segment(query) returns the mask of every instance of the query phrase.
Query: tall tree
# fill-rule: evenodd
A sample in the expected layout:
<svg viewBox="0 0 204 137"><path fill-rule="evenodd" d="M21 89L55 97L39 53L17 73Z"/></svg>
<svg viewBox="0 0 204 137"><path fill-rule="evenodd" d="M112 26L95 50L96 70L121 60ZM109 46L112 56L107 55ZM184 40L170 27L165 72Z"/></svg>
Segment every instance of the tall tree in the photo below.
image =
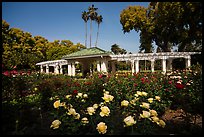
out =
<svg viewBox="0 0 204 137"><path fill-rule="evenodd" d="M97 35L96 40L95 47L97 47L98 38L99 32L99 26L103 19L102 15L100 15L96 17L96 21L98 25Z"/></svg>
<svg viewBox="0 0 204 137"><path fill-rule="evenodd" d="M93 22L96 18L98 14L96 11L98 8L95 8L93 4L92 6L88 8L88 10L90 21L90 49L91 47L91 42L92 28L92 20Z"/></svg>
<svg viewBox="0 0 204 137"><path fill-rule="evenodd" d="M143 44L141 43L140 48L142 49L146 48L150 49L151 45L150 43L154 41L158 47L160 47L163 52L167 52L172 50L173 46L177 46L179 51L185 51L190 49L194 49L201 50L202 48L202 8L202 2L150 2L148 9L140 6L130 6L122 11L120 15L120 21L123 27L123 33L130 32L130 30L134 30L141 33L140 36L142 42L149 43L147 44Z"/></svg>
<svg viewBox="0 0 204 137"><path fill-rule="evenodd" d="M85 24L85 30L86 28L85 32L86 30L85 39L85 47L87 47L87 23L89 19L88 12L84 11L82 13L82 19L84 20Z"/></svg>

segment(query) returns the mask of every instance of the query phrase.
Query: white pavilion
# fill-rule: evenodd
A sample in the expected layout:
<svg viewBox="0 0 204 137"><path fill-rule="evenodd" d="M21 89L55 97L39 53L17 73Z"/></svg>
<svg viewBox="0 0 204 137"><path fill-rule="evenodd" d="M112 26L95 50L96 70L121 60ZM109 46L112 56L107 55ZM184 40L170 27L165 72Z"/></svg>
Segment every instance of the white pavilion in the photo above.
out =
<svg viewBox="0 0 204 137"><path fill-rule="evenodd" d="M139 61L142 60L147 60L151 61L151 71L154 72L154 62L157 60L161 60L162 70L163 73L166 73L167 69L172 71L172 60L178 58L185 58L186 69L187 68L191 66L191 55L196 54L201 54L201 52L172 52L150 53L138 53L130 54L114 55L110 52L101 49L97 47L93 47L91 48L83 49L79 51L66 55L61 58L61 60L57 60L40 62L35 65L40 65L40 72L48 73L50 72L49 67L50 69L50 66L54 67L54 73L57 74L63 74L63 67L61 66L67 66L68 72L66 73L70 76L75 76L76 72L75 64L80 63L82 64L82 71L83 75L86 75L86 73L90 72L90 65L94 62L98 63L97 64L97 71L100 72L104 72L106 73L110 70L107 68L111 68L111 72L115 72L116 70L115 63L118 61L127 61L131 62L131 71L132 73L136 73L140 72L139 67ZM168 64L167 62L168 59Z"/></svg>

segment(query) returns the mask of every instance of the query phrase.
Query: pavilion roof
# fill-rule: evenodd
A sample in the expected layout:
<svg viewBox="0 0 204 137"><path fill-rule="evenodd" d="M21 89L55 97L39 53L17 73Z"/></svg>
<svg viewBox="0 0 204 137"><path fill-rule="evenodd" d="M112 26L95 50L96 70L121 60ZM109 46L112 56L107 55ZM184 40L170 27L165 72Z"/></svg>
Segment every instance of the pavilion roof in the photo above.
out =
<svg viewBox="0 0 204 137"><path fill-rule="evenodd" d="M97 47L93 47L91 48L83 49L79 51L63 56L62 59L69 59L80 58L85 57L83 58L87 57L91 57L102 56L107 56L112 54L111 52L103 50Z"/></svg>

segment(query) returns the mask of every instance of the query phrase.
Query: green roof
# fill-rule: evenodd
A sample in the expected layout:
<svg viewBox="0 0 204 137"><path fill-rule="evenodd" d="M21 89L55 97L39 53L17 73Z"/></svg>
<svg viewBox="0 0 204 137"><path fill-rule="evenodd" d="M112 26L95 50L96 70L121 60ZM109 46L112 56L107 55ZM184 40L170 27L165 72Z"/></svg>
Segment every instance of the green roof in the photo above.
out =
<svg viewBox="0 0 204 137"><path fill-rule="evenodd" d="M111 52L107 51L101 49L96 47L92 47L92 48L83 49L79 51L66 55L61 58L64 59L68 59L82 57L87 57L101 55L108 55L113 54Z"/></svg>

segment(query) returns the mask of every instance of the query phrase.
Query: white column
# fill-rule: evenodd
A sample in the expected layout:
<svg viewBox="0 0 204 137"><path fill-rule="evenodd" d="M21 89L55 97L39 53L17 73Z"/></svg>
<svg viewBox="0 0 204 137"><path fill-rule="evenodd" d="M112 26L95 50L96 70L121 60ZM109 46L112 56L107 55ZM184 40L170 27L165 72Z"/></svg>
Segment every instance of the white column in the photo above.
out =
<svg viewBox="0 0 204 137"><path fill-rule="evenodd" d="M72 74L72 70L71 63L68 63L68 76L71 76Z"/></svg>
<svg viewBox="0 0 204 137"><path fill-rule="evenodd" d="M103 60L101 64L101 71L103 72L107 72L108 62L108 61Z"/></svg>
<svg viewBox="0 0 204 137"><path fill-rule="evenodd" d="M61 68L59 68L60 72L58 73L63 74L63 72L62 65L58 66Z"/></svg>
<svg viewBox="0 0 204 137"><path fill-rule="evenodd" d="M156 60L151 60L151 71L154 72L154 61Z"/></svg>
<svg viewBox="0 0 204 137"><path fill-rule="evenodd" d="M132 74L135 73L135 67L134 60L131 61L131 65L132 71L131 70Z"/></svg>
<svg viewBox="0 0 204 137"><path fill-rule="evenodd" d="M101 66L100 61L97 61L97 71L100 72L101 70Z"/></svg>
<svg viewBox="0 0 204 137"><path fill-rule="evenodd" d="M72 64L71 62L71 67L72 71L70 72L72 72L72 76L75 76L75 62L73 62Z"/></svg>
<svg viewBox="0 0 204 137"><path fill-rule="evenodd" d="M189 68L191 65L191 57L189 55L187 59L186 57L186 68Z"/></svg>
<svg viewBox="0 0 204 137"><path fill-rule="evenodd" d="M49 66L50 65L46 64L46 73L49 73Z"/></svg>
<svg viewBox="0 0 204 137"><path fill-rule="evenodd" d="M55 74L59 74L59 65L57 63L54 67L54 72Z"/></svg>
<svg viewBox="0 0 204 137"><path fill-rule="evenodd" d="M163 73L166 73L166 59L162 59L162 69Z"/></svg>
<svg viewBox="0 0 204 137"><path fill-rule="evenodd" d="M135 60L135 73L138 73L139 71L139 60Z"/></svg>
<svg viewBox="0 0 204 137"><path fill-rule="evenodd" d="M113 73L117 72L116 71L115 62L111 62L112 72Z"/></svg>
<svg viewBox="0 0 204 137"><path fill-rule="evenodd" d="M43 73L43 67L44 66L40 65L40 72Z"/></svg>
<svg viewBox="0 0 204 137"><path fill-rule="evenodd" d="M169 59L168 60L168 67L166 67L170 70L172 70L172 60L174 59L171 58Z"/></svg>

